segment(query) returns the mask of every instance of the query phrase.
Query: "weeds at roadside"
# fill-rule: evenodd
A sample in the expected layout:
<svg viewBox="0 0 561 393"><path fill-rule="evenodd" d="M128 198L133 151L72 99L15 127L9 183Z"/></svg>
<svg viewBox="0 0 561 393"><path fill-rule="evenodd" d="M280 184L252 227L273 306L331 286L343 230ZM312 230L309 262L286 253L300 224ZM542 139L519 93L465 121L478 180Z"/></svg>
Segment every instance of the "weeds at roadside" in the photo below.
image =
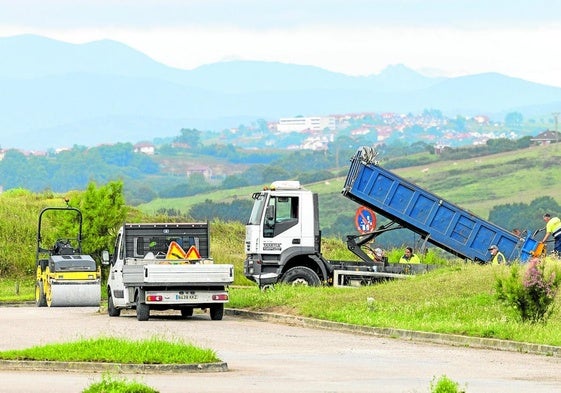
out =
<svg viewBox="0 0 561 393"><path fill-rule="evenodd" d="M101 381L92 384L81 392L84 393L158 393L160 392L148 386L136 381L132 381L112 376L110 373L103 373Z"/></svg>
<svg viewBox="0 0 561 393"><path fill-rule="evenodd" d="M464 388L460 388L459 384L449 378L445 375L442 375L438 380L434 377L430 384L430 393L465 393L468 391Z"/></svg>
<svg viewBox="0 0 561 393"><path fill-rule="evenodd" d="M561 283L561 266L557 260L533 258L524 268L517 264L510 266L507 274L497 278L495 283L496 297L512 309L516 311L518 317L522 322L537 323L546 323L554 310L556 296Z"/></svg>
<svg viewBox="0 0 561 393"><path fill-rule="evenodd" d="M13 360L30 360L92 362L120 363L129 364L186 364L213 363L219 361L214 350L199 348L177 340L171 341L156 338L134 341L108 337L102 337L71 342L32 347L27 349L0 351L0 359Z"/></svg>

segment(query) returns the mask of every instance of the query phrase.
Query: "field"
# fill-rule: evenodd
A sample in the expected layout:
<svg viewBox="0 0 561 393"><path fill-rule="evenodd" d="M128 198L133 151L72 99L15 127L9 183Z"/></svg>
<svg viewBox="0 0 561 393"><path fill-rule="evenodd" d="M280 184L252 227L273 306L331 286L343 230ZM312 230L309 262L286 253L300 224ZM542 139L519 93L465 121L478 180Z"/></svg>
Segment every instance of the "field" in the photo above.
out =
<svg viewBox="0 0 561 393"><path fill-rule="evenodd" d="M506 339L556 345L561 345L561 328L558 298L552 316L547 324L531 324L519 322L511 310L497 300L494 287L497 277L505 273L499 269L457 261L454 266L405 280L394 281L370 287L352 288L293 288L280 286L273 291L263 292L243 277L244 243L244 223L228 223L216 220L211 223L212 256L217 263L233 263L235 267L235 285L231 290L230 306L255 310L274 311L348 323ZM540 196L548 195L558 199L558 190L561 183L561 173L558 169L561 158L561 146L532 147L511 153L454 162L437 162L428 166L399 169L395 172L425 188L483 217L497 204L530 201ZM0 301L33 300L33 282L36 215L41 206L53 201L53 196L14 192L1 195L0 240L2 257L0 261ZM353 214L357 206L340 195L344 178L339 178L306 186L321 194L322 223L347 206ZM250 196L257 187L247 187L242 189L223 191L188 198L155 201L140 208L148 212L159 207L172 207L182 210L205 200L224 201ZM329 259L348 259L343 242L325 238L323 249ZM14 263L24 264L22 268L13 270ZM9 274L15 271L19 272L17 276Z"/></svg>
<svg viewBox="0 0 561 393"><path fill-rule="evenodd" d="M560 203L559 186L561 182L561 173L558 169L561 164L561 145L546 145L505 153L469 159L453 161L439 161L423 166L411 167L391 170L397 174L427 190L485 219L494 206L518 202L528 203L540 196L551 196ZM195 204L210 200L216 202L230 202L235 199L250 199L252 193L259 190L259 185L242 188L212 192L184 198L159 199L137 206L141 210L150 214L162 208L174 208L186 212ZM343 176L327 181L306 185L307 188L320 194L320 207L322 226L330 226L335 218L335 213L348 210L352 215L358 206L340 195L345 180ZM380 165L384 165L383 158Z"/></svg>

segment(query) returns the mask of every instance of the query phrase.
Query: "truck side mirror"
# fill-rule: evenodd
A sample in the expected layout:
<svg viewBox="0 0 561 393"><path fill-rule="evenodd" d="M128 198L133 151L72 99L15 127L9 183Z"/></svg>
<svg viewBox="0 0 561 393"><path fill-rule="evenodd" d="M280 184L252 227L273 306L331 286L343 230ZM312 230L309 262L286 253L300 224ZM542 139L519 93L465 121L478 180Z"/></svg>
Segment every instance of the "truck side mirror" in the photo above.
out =
<svg viewBox="0 0 561 393"><path fill-rule="evenodd" d="M275 206L273 205L268 205L265 212L266 225L270 228L274 227L275 221Z"/></svg>
<svg viewBox="0 0 561 393"><path fill-rule="evenodd" d="M273 205L268 205L266 209L266 213L265 215L267 220L272 221L274 220L275 216L275 206Z"/></svg>
<svg viewBox="0 0 561 393"><path fill-rule="evenodd" d="M103 250L101 255L102 259L102 265L109 265L109 259L110 261L109 252L107 250Z"/></svg>

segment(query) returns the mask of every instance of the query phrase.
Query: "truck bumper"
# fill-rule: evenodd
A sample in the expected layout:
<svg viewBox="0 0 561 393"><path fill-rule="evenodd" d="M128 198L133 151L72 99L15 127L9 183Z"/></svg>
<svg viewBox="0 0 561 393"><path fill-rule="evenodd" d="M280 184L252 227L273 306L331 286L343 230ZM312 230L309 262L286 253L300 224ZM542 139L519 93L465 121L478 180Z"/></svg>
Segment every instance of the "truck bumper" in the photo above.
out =
<svg viewBox="0 0 561 393"><path fill-rule="evenodd" d="M244 273L245 277L261 286L270 285L274 284L278 281L279 277L278 268L276 265L274 268L275 272L263 272L262 269L263 265L260 262L259 258L251 257L247 257L244 262Z"/></svg>
<svg viewBox="0 0 561 393"><path fill-rule="evenodd" d="M265 274L253 275L252 276L248 278L257 283L260 287L277 283L279 275L275 273L263 273Z"/></svg>
<svg viewBox="0 0 561 393"><path fill-rule="evenodd" d="M202 304L227 303L229 299L228 291L208 291L186 290L147 290L145 293L145 303L151 305L165 305L169 306L182 305L195 305Z"/></svg>

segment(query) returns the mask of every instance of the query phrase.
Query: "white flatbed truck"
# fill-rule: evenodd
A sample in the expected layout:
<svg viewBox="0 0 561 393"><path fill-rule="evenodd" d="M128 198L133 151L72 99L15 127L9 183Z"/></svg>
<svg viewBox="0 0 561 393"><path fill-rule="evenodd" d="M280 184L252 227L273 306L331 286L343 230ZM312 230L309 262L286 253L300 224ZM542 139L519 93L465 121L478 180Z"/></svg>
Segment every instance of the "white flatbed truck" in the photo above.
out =
<svg viewBox="0 0 561 393"><path fill-rule="evenodd" d="M224 306L229 300L228 287L234 281L234 267L230 264L215 264L210 257L210 239L208 223L125 223L118 232L113 253L104 252L103 263L109 266L107 288L109 317L119 316L122 309L135 309L138 321L147 321L151 310L178 309L183 317L191 317L195 308L208 309L211 320L222 320L224 312Z"/></svg>

